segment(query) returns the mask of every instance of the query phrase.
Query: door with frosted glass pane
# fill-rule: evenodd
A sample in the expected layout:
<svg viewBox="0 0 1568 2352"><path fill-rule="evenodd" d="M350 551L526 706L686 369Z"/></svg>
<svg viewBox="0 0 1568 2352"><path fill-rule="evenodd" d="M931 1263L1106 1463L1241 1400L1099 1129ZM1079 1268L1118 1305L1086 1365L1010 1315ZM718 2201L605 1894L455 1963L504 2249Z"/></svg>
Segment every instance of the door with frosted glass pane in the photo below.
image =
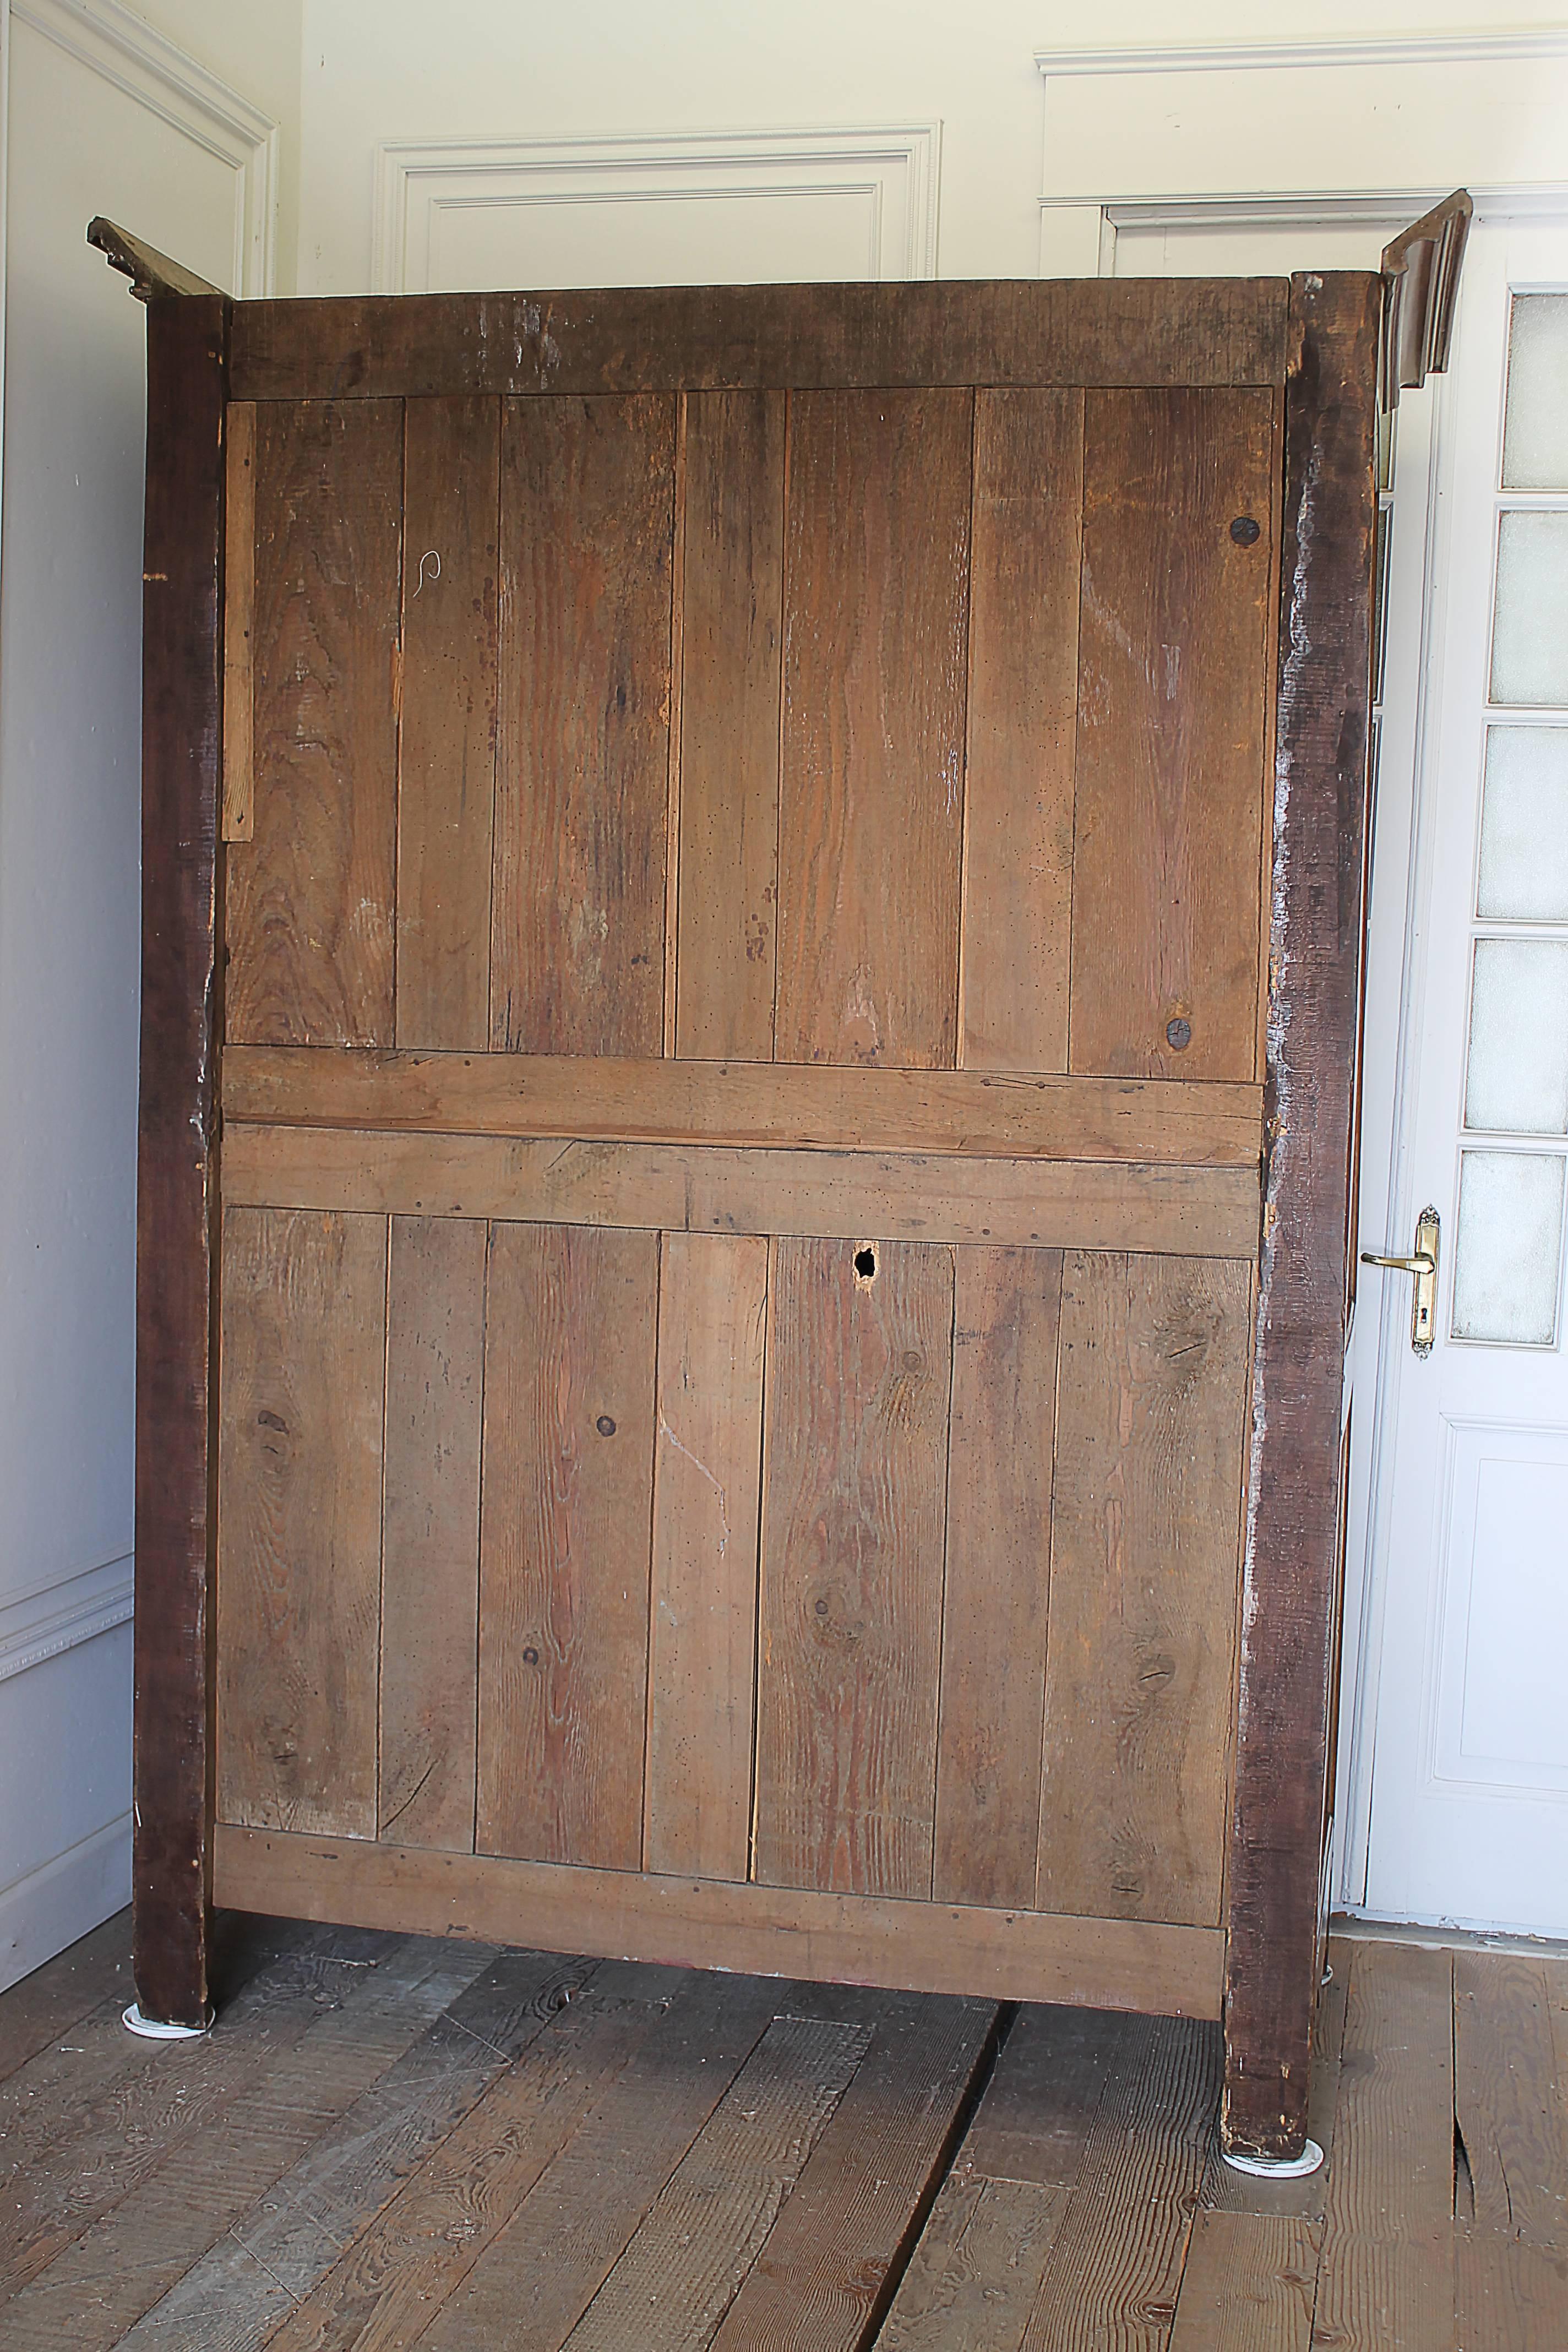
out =
<svg viewBox="0 0 1568 2352"><path fill-rule="evenodd" d="M1362 1271L1363 1312L1384 1310L1385 1447L1380 1556L1381 1638L1366 1905L1371 1912L1568 1934L1568 1721L1561 1664L1568 1651L1568 1345L1563 1300L1565 1171L1568 1167L1568 215L1560 229L1478 231L1470 251L1439 464L1447 541L1437 541L1424 807L1406 1060L1408 1125L1394 1230L1360 1235L1364 1248L1410 1252L1419 1212L1431 1204L1442 1219L1436 1328L1429 1357L1411 1347L1409 1275Z"/></svg>

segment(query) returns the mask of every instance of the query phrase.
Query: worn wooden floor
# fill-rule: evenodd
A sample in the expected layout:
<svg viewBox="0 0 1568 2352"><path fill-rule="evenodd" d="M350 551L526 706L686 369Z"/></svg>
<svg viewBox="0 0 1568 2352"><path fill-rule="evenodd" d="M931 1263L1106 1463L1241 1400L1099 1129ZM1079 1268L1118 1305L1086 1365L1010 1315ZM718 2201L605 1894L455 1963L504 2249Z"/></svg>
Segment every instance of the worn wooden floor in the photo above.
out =
<svg viewBox="0 0 1568 2352"><path fill-rule="evenodd" d="M205 2042L157 2046L123 2033L128 1931L121 1916L0 1999L0 2346L13 2352L88 2352L121 2344L198 2352L562 2347L576 2352L1568 2352L1568 1961L1344 1942L1323 2009L1313 2124L1331 2161L1311 2181L1259 2187L1220 2168L1214 2145L1219 2036L1206 2026L585 1962L264 1920L231 1920L221 2029Z"/></svg>

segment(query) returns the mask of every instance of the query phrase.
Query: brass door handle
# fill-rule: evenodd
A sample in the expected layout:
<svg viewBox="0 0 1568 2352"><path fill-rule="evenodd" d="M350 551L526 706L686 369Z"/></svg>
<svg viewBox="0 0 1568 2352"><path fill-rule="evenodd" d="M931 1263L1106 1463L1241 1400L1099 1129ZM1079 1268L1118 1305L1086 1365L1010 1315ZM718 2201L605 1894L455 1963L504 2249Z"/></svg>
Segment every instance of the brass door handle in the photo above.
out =
<svg viewBox="0 0 1568 2352"><path fill-rule="evenodd" d="M1363 1264L1407 1272L1415 1276L1412 1307L1411 1339L1414 1352L1421 1359L1430 1355L1434 1337L1441 1222L1435 1207L1427 1205L1417 1219L1414 1251L1405 1256L1364 1251L1360 1254Z"/></svg>

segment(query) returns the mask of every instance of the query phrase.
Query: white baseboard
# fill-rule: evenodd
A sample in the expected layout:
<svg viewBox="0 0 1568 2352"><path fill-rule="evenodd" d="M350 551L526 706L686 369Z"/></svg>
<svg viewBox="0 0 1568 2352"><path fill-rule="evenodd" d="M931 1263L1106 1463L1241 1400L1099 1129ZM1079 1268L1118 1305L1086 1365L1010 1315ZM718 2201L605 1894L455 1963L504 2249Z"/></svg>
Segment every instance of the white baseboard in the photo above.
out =
<svg viewBox="0 0 1568 2352"><path fill-rule="evenodd" d="M124 1906L130 1900L132 1816L127 1811L0 1892L0 1992L21 1979Z"/></svg>

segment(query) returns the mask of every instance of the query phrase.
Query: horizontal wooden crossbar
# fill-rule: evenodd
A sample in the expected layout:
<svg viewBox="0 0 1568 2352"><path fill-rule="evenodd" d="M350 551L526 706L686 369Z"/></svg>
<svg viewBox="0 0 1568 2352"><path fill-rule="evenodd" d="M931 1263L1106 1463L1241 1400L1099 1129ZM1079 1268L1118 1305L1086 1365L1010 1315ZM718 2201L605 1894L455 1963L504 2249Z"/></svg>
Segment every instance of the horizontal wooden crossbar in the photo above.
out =
<svg viewBox="0 0 1568 2352"><path fill-rule="evenodd" d="M1285 375L1288 287L1284 279L1104 280L1094 279L613 289L584 291L310 299L242 303L233 317L232 396L297 399L457 394L568 394L705 388L1005 384L1109 385L1278 384Z"/></svg>
<svg viewBox="0 0 1568 2352"><path fill-rule="evenodd" d="M224 1108L228 1118L265 1123L626 1142L774 1147L1258 1168L1262 1146L1262 1088L1250 1084L700 1061L230 1045L224 1056Z"/></svg>
<svg viewBox="0 0 1568 2352"><path fill-rule="evenodd" d="M569 1952L931 1991L1218 2018L1224 1941L1221 1929L1044 1914L710 1881L450 1853L220 1824L216 1829L214 1899L224 1906L352 1925L467 1937Z"/></svg>
<svg viewBox="0 0 1568 2352"><path fill-rule="evenodd" d="M648 1145L232 1123L226 1129L221 1185L227 1205L560 1223L640 1229L1127 1250L1210 1258L1251 1259L1257 1251L1259 1192L1255 1171L931 1155Z"/></svg>

